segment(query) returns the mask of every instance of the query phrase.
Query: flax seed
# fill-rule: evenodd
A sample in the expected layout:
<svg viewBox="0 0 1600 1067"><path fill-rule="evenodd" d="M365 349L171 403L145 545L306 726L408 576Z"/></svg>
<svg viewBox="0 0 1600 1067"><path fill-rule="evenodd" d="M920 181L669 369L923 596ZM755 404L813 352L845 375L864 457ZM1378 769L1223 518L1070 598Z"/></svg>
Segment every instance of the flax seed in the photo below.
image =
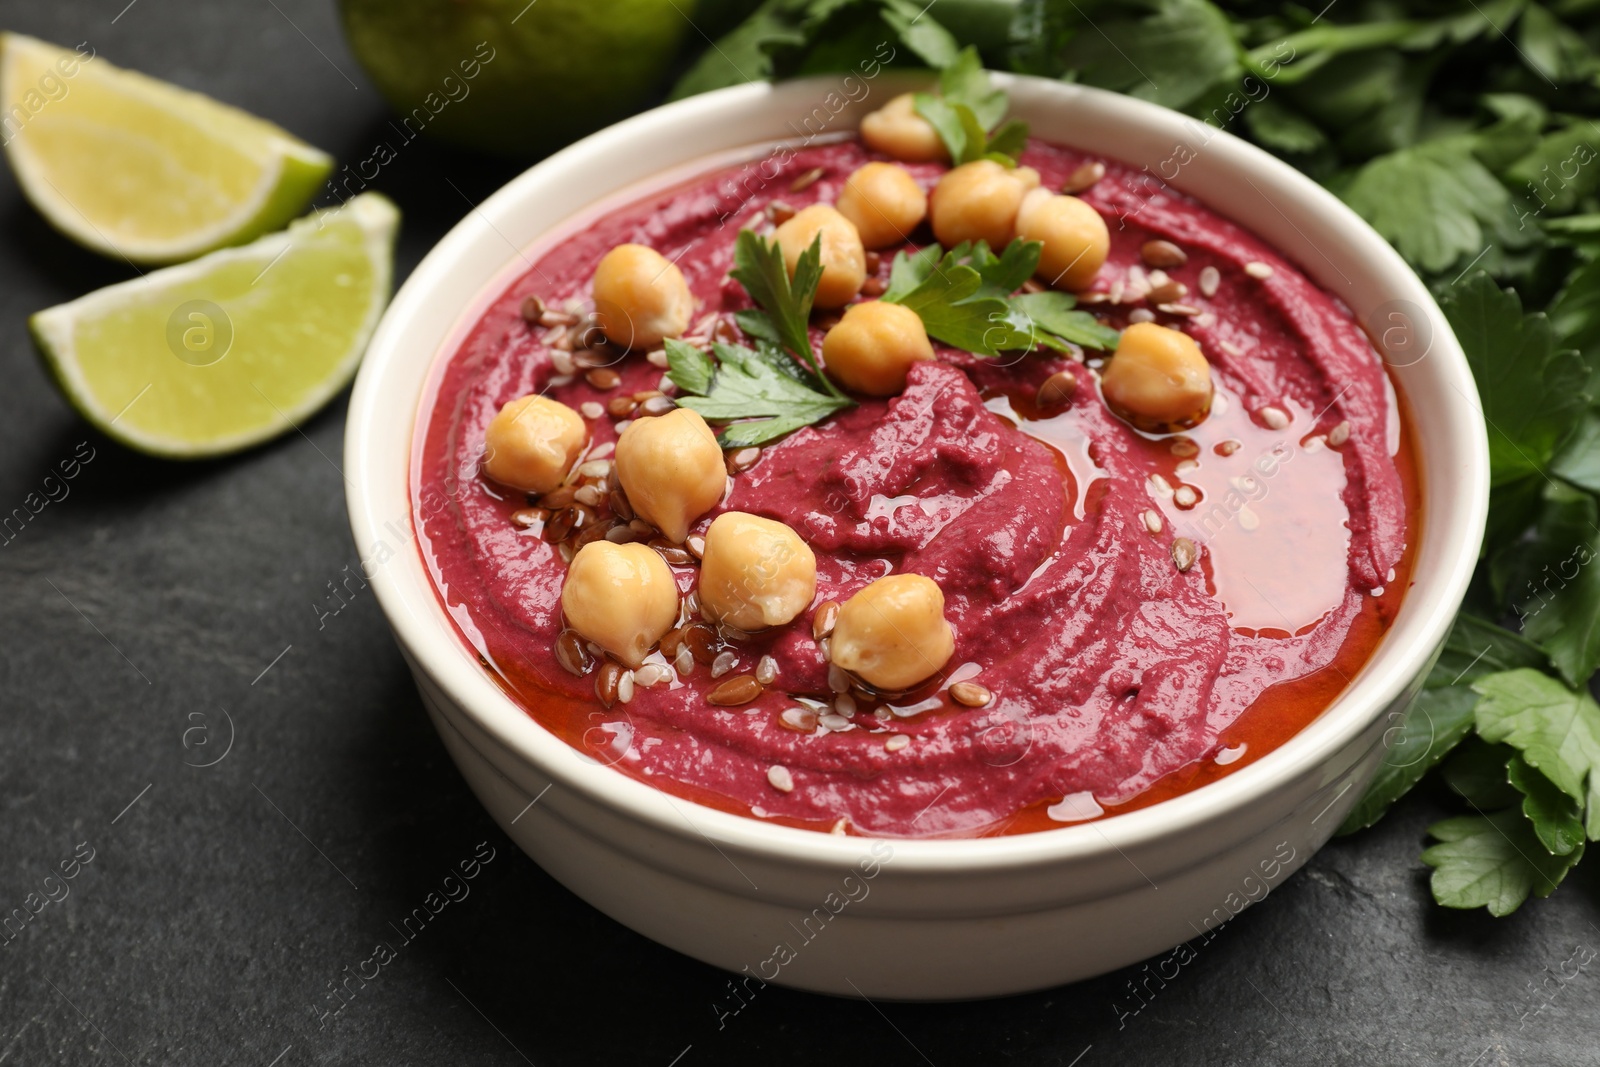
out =
<svg viewBox="0 0 1600 1067"><path fill-rule="evenodd" d="M1144 243L1141 247L1141 257L1148 266L1164 269L1174 269L1183 266L1187 261L1187 255L1179 246L1167 240L1153 240Z"/></svg>
<svg viewBox="0 0 1600 1067"><path fill-rule="evenodd" d="M601 666L596 678L596 696L606 708L612 707L618 698L618 689L624 669L615 661L607 660Z"/></svg>
<svg viewBox="0 0 1600 1067"><path fill-rule="evenodd" d="M738 675L722 682L707 693L706 698L709 703L721 706L736 706L749 703L759 697L763 691L762 685L752 675Z"/></svg>
<svg viewBox="0 0 1600 1067"><path fill-rule="evenodd" d="M578 634L570 629L564 629L558 636L555 646L556 657L560 666L571 674L582 677L592 668L593 662Z"/></svg>
<svg viewBox="0 0 1600 1067"><path fill-rule="evenodd" d="M1036 396L1036 402L1040 408L1053 408L1063 406L1070 402L1077 388L1077 378L1071 371L1061 371L1052 375L1042 383Z"/></svg>

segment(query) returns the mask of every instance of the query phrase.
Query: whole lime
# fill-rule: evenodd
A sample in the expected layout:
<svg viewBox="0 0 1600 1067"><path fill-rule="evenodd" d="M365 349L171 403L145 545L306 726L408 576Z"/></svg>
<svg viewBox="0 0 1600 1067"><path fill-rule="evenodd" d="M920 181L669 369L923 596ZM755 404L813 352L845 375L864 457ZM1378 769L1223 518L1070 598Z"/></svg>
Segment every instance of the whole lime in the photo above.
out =
<svg viewBox="0 0 1600 1067"><path fill-rule="evenodd" d="M503 155L528 156L547 152L637 110L660 87L695 14L695 0L340 0L343 25L353 52L391 105L409 136L424 133L456 145Z"/></svg>

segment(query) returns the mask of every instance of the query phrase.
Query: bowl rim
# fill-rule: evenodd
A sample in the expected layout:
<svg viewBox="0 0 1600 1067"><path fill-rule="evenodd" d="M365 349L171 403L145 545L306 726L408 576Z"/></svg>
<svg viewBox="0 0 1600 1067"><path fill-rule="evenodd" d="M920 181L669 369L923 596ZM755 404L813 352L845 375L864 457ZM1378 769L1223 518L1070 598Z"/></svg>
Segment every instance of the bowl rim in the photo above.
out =
<svg viewBox="0 0 1600 1067"><path fill-rule="evenodd" d="M1489 499L1487 437L1469 366L1445 318L1423 283L1390 245L1338 198L1287 164L1224 130L1207 127L1205 148L1231 156L1265 187L1289 191L1302 209L1330 215L1360 248L1363 262L1400 298L1410 302L1428 319L1435 356L1472 409L1455 443L1466 470L1456 506L1447 514L1437 513L1424 485L1425 522L1448 524L1437 589L1410 588L1398 617L1354 680L1311 723L1263 757L1212 783L1138 810L1083 824L993 838L891 838L896 873L1017 870L1124 852L1202 827L1317 771L1362 734L1424 668L1447 634L1475 566ZM391 629L414 667L422 669L465 715L526 767L633 821L697 846L727 847L787 864L832 868L854 864L876 835L840 836L771 823L679 798L581 754L518 707L479 666L440 603L421 555L408 483L403 496L412 538L368 578ZM530 196L553 174L598 167L644 132L660 125L685 131L780 107L837 84L837 76L819 75L775 84L757 82L714 91L651 109L588 136L524 171L469 212L428 252L395 295L369 345L350 399L345 442L347 504L357 547L375 543L382 518L395 510L377 507L373 462L401 419L408 462L421 409L396 413L379 405L379 381L405 344L408 327L434 286L471 253L473 217L485 220ZM1197 120L1146 101L1084 86L992 71L997 86L1121 113L1128 122L1181 137ZM425 605L402 588L391 568L402 560L422 571ZM460 339L456 324L423 364L419 384L423 393L448 345ZM484 288L505 285L509 260L543 235L537 235L491 265ZM932 73L883 72L888 85L926 84ZM1395 632L1411 612L1409 646L1395 649ZM719 149L707 147L697 157L712 157Z"/></svg>

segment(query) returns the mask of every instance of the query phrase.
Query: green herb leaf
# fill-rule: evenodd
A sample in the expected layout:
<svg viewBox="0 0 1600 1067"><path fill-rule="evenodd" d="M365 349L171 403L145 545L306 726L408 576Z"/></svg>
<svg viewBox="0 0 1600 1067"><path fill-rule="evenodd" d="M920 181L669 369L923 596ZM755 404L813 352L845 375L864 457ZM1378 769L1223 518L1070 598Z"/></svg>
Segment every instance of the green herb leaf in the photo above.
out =
<svg viewBox="0 0 1600 1067"><path fill-rule="evenodd" d="M782 252L775 241L769 241L750 230L741 230L737 235L731 276L742 285L771 323L770 333L783 347L814 366L809 333L809 319L817 284L821 276L821 238L819 234L798 259L792 281Z"/></svg>
<svg viewBox="0 0 1600 1067"><path fill-rule="evenodd" d="M1242 73L1242 52L1233 26L1218 7L1204 0L1153 0L1141 5L1117 5L1088 12L1074 4L1080 19L1060 61L1077 71L1084 83L1120 91L1176 109L1185 108L1218 82L1231 81ZM1143 17L1116 17L1124 12L1143 8L1151 13Z"/></svg>
<svg viewBox="0 0 1600 1067"><path fill-rule="evenodd" d="M1119 331L1104 325L1089 312L1075 309L1075 299L1068 294L1056 292L1041 292L1018 295L1010 299L1011 306L1022 313L1035 329L1036 335L1041 334L1086 348L1110 351L1115 348L1120 338Z"/></svg>
<svg viewBox="0 0 1600 1067"><path fill-rule="evenodd" d="M1600 567L1592 566L1600 557L1600 522L1595 499L1587 493L1556 483L1545 483L1541 511L1530 535L1499 550L1491 561L1491 576L1496 593L1519 614L1524 635L1541 646L1564 678L1576 688L1600 667Z"/></svg>
<svg viewBox="0 0 1600 1067"><path fill-rule="evenodd" d="M969 45L960 52L952 63L941 72L939 82L940 94L945 101L967 107L975 117L983 131L993 129L1003 118L1009 105L1006 93L992 85L976 48Z"/></svg>
<svg viewBox="0 0 1600 1067"><path fill-rule="evenodd" d="M920 316L929 335L945 343L985 357L993 357L1006 350L1030 350L1038 345L1024 320L1014 314L1006 299L995 296L979 295L985 279L975 267L959 261L964 245L946 253L910 291L896 295L893 301L911 309ZM921 271L926 263L914 267L908 262L905 271ZM882 299L890 299L888 290Z"/></svg>
<svg viewBox="0 0 1600 1067"><path fill-rule="evenodd" d="M708 421L727 424L718 435L724 449L765 443L818 421L852 404L849 400L817 389L814 377L778 348L759 341L755 349L718 343L712 346L716 360L682 342L668 342L669 378L685 395L679 397L678 405L697 412Z"/></svg>
<svg viewBox="0 0 1600 1067"><path fill-rule="evenodd" d="M941 75L941 95L919 93L914 96L915 110L933 126L957 165L988 158L1012 168L1025 146L1028 130L1027 124L1019 121L1008 122L991 137L987 134L1004 116L1008 103L1006 93L992 86L975 49L969 46Z"/></svg>
<svg viewBox="0 0 1600 1067"><path fill-rule="evenodd" d="M1508 765L1516 756L1516 750L1502 744L1491 745L1474 736L1464 740L1441 767L1441 776L1450 789L1479 811L1500 809L1520 802L1522 796L1508 778Z"/></svg>
<svg viewBox="0 0 1600 1067"><path fill-rule="evenodd" d="M1598 66L1595 54L1580 35L1559 20L1545 8L1537 4L1529 4L1519 21L1519 51L1528 65L1544 78L1556 83L1578 80L1594 73Z"/></svg>
<svg viewBox="0 0 1600 1067"><path fill-rule="evenodd" d="M891 264L890 278L881 299L892 302L897 302L916 288L930 277L943 255L943 249L937 244L930 244L910 254L898 252Z"/></svg>
<svg viewBox="0 0 1600 1067"><path fill-rule="evenodd" d="M1542 772L1556 787L1587 809L1589 836L1600 837L1600 774L1595 773L1600 757L1600 707L1586 691L1574 691L1548 675L1532 669L1521 669L1484 676L1472 686L1483 697L1476 709L1477 732L1488 742L1503 742L1517 749L1528 764Z"/></svg>
<svg viewBox="0 0 1600 1067"><path fill-rule="evenodd" d="M1557 788L1549 779L1519 756L1513 756L1505 767L1508 782L1522 795L1522 808L1541 843L1553 855L1565 855L1581 847L1585 839L1579 803Z"/></svg>
<svg viewBox="0 0 1600 1067"><path fill-rule="evenodd" d="M1367 790L1337 832L1345 835L1374 824L1431 769L1471 732L1479 695L1469 687L1474 680L1487 674L1524 667L1536 668L1545 666L1545 654L1525 639L1492 623L1464 613L1458 615L1440 655L1418 695L1402 715L1395 717L1384 736L1385 756ZM1497 773L1503 781L1504 758Z"/></svg>
<svg viewBox="0 0 1600 1067"><path fill-rule="evenodd" d="M1551 856L1520 809L1512 808L1490 815L1472 815L1445 820L1430 826L1429 833L1441 842L1423 852L1422 861L1435 869L1430 881L1435 900L1443 906L1466 909L1486 906L1491 915L1504 916L1516 910L1531 894L1547 898L1584 853L1581 846L1562 856Z"/></svg>
<svg viewBox="0 0 1600 1067"><path fill-rule="evenodd" d="M1501 289L1482 271L1453 286L1440 302L1472 366L1489 432L1492 485L1501 485L1544 470L1563 441L1574 428L1588 399L1583 390L1589 374L1577 352L1556 350L1549 320L1541 313L1524 315L1517 293Z"/></svg>
<svg viewBox="0 0 1600 1067"><path fill-rule="evenodd" d="M681 391L698 396L704 396L711 390L715 364L708 355L691 345L676 339L666 339L663 344L669 364L668 377Z"/></svg>
<svg viewBox="0 0 1600 1067"><path fill-rule="evenodd" d="M1474 141L1470 136L1436 140L1380 156L1361 168L1340 195L1415 266L1438 274L1483 252L1492 233L1503 237L1513 218L1510 194L1473 153Z"/></svg>

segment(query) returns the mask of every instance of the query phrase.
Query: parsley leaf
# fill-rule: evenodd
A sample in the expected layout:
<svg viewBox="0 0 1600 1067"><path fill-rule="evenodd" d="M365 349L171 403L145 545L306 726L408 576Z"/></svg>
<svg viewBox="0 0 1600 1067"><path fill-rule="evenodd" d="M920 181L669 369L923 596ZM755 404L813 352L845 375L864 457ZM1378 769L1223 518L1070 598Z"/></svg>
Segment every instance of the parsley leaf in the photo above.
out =
<svg viewBox="0 0 1600 1067"><path fill-rule="evenodd" d="M1463 260L1480 255L1487 242L1486 233L1504 236L1513 217L1509 192L1473 154L1474 138L1463 136L1435 140L1377 157L1360 168L1340 195L1411 262L1426 271L1440 273Z"/></svg>
<svg viewBox="0 0 1600 1067"><path fill-rule="evenodd" d="M881 299L911 308L922 318L929 335L945 343L987 358L1009 350L1031 351L1043 345L1063 351L1074 344L1090 348L1113 348L1120 335L1086 312L1075 309L1075 299L1066 293L1011 294L1031 276L1037 266L1041 245L1017 239L997 257L984 242L962 243L942 253L938 245L930 245L912 254L898 253L892 263L890 282Z"/></svg>
<svg viewBox="0 0 1600 1067"><path fill-rule="evenodd" d="M1337 832L1348 834L1376 823L1398 799L1407 792L1471 731L1479 696L1469 685L1482 675L1523 667L1542 668L1546 661L1542 652L1529 641L1492 623L1464 613L1457 617L1440 656L1414 701L1384 734L1385 756L1367 790ZM1504 758L1496 772L1503 780Z"/></svg>
<svg viewBox="0 0 1600 1067"><path fill-rule="evenodd" d="M1479 811L1500 809L1519 802L1522 796L1510 782L1508 776L1508 764L1516 754L1515 750L1504 744L1489 744L1474 736L1467 739L1454 751L1441 769L1441 776L1450 789Z"/></svg>
<svg viewBox="0 0 1600 1067"><path fill-rule="evenodd" d="M1060 59L1087 84L1117 90L1179 110L1196 101L1211 87L1240 75L1242 53L1233 26L1218 7L1204 0L1153 0L1143 4L1072 5L1080 18ZM1142 7L1150 12L1142 17L1116 17Z"/></svg>
<svg viewBox="0 0 1600 1067"><path fill-rule="evenodd" d="M1531 894L1547 898L1585 851L1581 846L1564 855L1552 856L1545 848L1522 811L1515 807L1489 815L1473 815L1444 820L1429 827L1429 833L1441 842L1424 851L1422 861L1435 869L1429 881L1436 901L1443 906L1465 909L1485 906L1492 916L1504 916L1516 910Z"/></svg>
<svg viewBox="0 0 1600 1067"><path fill-rule="evenodd" d="M1586 403L1587 368L1574 350L1557 351L1550 323L1543 313L1524 315L1517 292L1500 289L1487 274L1480 272L1452 287L1440 302L1473 370L1489 432L1491 484L1497 486L1543 471L1576 424Z"/></svg>
<svg viewBox="0 0 1600 1067"><path fill-rule="evenodd" d="M1035 329L1035 334L1046 344L1055 339L1091 349L1114 350L1120 337L1119 331L1104 325L1089 312L1075 309L1075 300L1071 295L1058 292L1039 292L1018 295L1010 299L1011 306L1022 313Z"/></svg>
<svg viewBox="0 0 1600 1067"><path fill-rule="evenodd" d="M1585 836L1578 803L1555 786L1549 779L1519 756L1513 756L1505 766L1508 782L1522 795L1521 806L1541 843L1552 855L1565 855L1583 846Z"/></svg>
<svg viewBox="0 0 1600 1067"><path fill-rule="evenodd" d="M1014 318L1006 298L980 293L985 284L983 273L962 259L971 257L971 246L964 244L944 253L936 263L930 256L913 263L900 252L891 268L892 280L897 272L903 280L916 276L916 284L907 291L894 293L887 289L882 298L909 308L919 314L930 337L984 357L997 357L1002 350L1034 349L1036 344L1024 321Z"/></svg>
<svg viewBox="0 0 1600 1067"><path fill-rule="evenodd" d="M1541 509L1531 535L1500 549L1491 559L1490 574L1496 593L1519 614L1523 634L1549 652L1550 660L1570 685L1579 686L1600 666L1600 568L1593 565L1600 560L1600 519L1594 497L1558 483L1548 483L1542 492Z"/></svg>
<svg viewBox="0 0 1600 1067"><path fill-rule="evenodd" d="M1572 691L1559 681L1537 670L1526 668L1484 676L1472 685L1483 698L1476 708L1477 731L1487 742L1503 742L1518 750L1522 759L1545 775L1558 789L1586 808L1589 837L1600 838L1600 744L1600 707L1586 691Z"/></svg>
<svg viewBox="0 0 1600 1067"><path fill-rule="evenodd" d="M968 46L941 74L939 96L921 92L914 96L916 111L933 126L957 165L987 158L1013 168L1026 144L1028 125L1019 121L1011 121L996 129L1008 106L1007 94L991 85L975 48Z"/></svg>
<svg viewBox="0 0 1600 1067"><path fill-rule="evenodd" d="M845 400L844 394L823 375L810 341L809 320L817 285L822 275L820 233L799 257L791 280L783 254L775 241L769 241L749 230L741 230L736 239L733 269L728 273L744 287L761 311L743 311L735 318L746 333L787 350L814 376L817 384L838 399Z"/></svg>
<svg viewBox="0 0 1600 1067"><path fill-rule="evenodd" d="M760 340L755 348L717 343L711 347L716 359L680 340L665 341L669 366L668 377L680 390L679 405L697 412L709 422L727 423L717 436L724 449L762 444L814 423L848 406L853 402L819 390L816 377L796 364L788 354Z"/></svg>

